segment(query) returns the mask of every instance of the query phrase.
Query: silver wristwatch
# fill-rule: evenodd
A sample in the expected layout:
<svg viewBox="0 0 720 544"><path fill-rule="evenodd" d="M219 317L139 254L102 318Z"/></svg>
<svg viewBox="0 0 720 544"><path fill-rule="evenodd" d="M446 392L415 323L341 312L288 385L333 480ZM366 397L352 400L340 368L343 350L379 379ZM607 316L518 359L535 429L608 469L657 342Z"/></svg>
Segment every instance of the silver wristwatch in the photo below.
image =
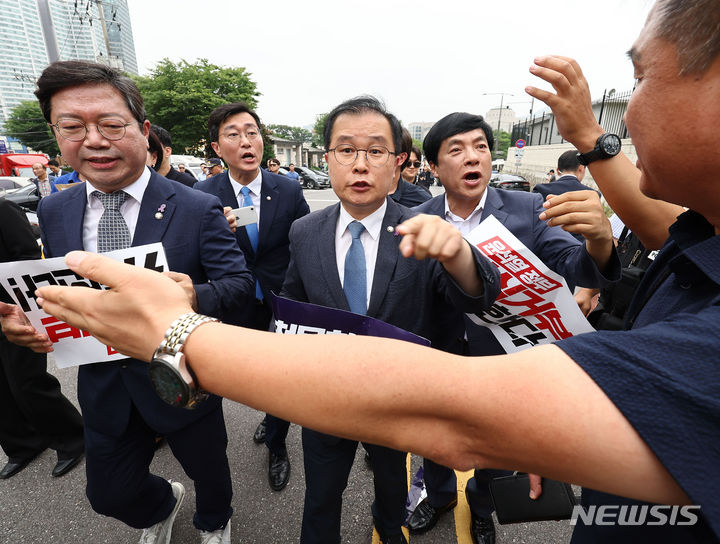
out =
<svg viewBox="0 0 720 544"><path fill-rule="evenodd" d="M184 355L182 351L185 343L190 334L200 325L218 320L208 316L190 312L181 316L173 322L165 333L164 339L154 353L148 369L150 379L155 390L162 400L173 406L193 409L209 395L198 387L197 380L191 368L186 364Z"/></svg>

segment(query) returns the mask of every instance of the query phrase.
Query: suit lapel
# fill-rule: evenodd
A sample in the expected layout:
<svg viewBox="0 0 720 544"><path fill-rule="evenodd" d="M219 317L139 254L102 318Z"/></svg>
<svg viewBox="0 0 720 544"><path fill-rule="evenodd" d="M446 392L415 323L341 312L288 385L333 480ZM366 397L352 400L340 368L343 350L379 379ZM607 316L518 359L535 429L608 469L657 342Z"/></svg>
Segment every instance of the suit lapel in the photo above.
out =
<svg viewBox="0 0 720 544"><path fill-rule="evenodd" d="M258 252L262 249L264 241L269 237L278 207L280 194L277 184L261 169L262 175L262 181L260 198L261 202L260 217L260 222L258 226L259 231Z"/></svg>
<svg viewBox="0 0 720 544"><path fill-rule="evenodd" d="M326 281L329 292L333 300L334 306L341 309L350 311L340 280L337 266L335 242L335 231L339 215L340 205L339 203L330 208L317 224L317 245L322 274Z"/></svg>
<svg viewBox="0 0 720 544"><path fill-rule="evenodd" d="M371 292L368 307L367 315L376 316L387 292L390 283L393 277L398 260L401 256L398 248L399 238L394 235L395 227L404 220L401 208L391 199L387 198L387 207L379 236L378 248Z"/></svg>
<svg viewBox="0 0 720 544"><path fill-rule="evenodd" d="M143 195L142 200L132 244L133 247L161 241L172 218L176 206L171 200L175 194L172 182L164 179L152 171L148 185Z"/></svg>
<svg viewBox="0 0 720 544"><path fill-rule="evenodd" d="M227 172L223 172L217 181L218 185L218 195L224 206L229 206L234 209L240 206Z"/></svg>
<svg viewBox="0 0 720 544"><path fill-rule="evenodd" d="M68 251L73 250L80 250L84 249L83 232L84 217L87 203L87 191L83 182L80 187L74 190L81 192L82 196L70 198L63 208L63 223L68 243Z"/></svg>
<svg viewBox="0 0 720 544"><path fill-rule="evenodd" d="M494 216L501 224L505 224L508 218L508 214L502 210L503 206L503 201L499 196L496 189L489 187L485 190L489 192L488 193L484 208L482 213L481 220L483 220L490 215Z"/></svg>

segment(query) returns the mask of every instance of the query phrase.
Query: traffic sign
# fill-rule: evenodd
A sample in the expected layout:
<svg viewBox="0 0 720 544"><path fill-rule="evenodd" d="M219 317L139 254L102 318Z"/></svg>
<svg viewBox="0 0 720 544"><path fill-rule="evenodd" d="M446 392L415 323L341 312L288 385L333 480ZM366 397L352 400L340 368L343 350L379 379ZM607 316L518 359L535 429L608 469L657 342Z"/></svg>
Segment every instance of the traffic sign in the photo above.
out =
<svg viewBox="0 0 720 544"><path fill-rule="evenodd" d="M522 149L526 144L525 140L521 139L518 139L516 142L516 146L518 149Z"/></svg>

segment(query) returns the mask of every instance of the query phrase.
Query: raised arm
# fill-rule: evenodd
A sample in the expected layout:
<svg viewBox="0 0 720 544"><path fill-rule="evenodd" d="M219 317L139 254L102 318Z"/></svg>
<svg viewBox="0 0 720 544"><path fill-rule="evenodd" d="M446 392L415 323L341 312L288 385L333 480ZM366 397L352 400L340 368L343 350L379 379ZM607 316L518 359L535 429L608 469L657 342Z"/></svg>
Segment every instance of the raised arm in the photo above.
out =
<svg viewBox="0 0 720 544"><path fill-rule="evenodd" d="M662 246L668 235L667 229L684 210L679 206L647 197L639 189L641 172L622 151L611 159L593 161L588 167L608 203L624 222L640 239L647 249L656 249ZM553 85L555 93L530 86L526 87L526 92L546 104L553 111L556 125L561 135L583 153L594 149L597 138L605 132L594 117L588 84L577 61L568 57L556 56L543 56L536 59L529 72Z"/></svg>
<svg viewBox="0 0 720 544"><path fill-rule="evenodd" d="M544 346L512 355L482 358L464 358L398 341L368 337L275 335L219 324L207 324L196 329L187 342L184 352L202 387L226 397L324 432L412 451L456 468L495 467L524 470L630 497L664 503L686 502L688 499L618 409L581 368L556 346ZM136 358L149 360L169 323L189 309L186 295L171 279L147 270L134 268L94 254L72 252L67 257L68 266L79 273L113 287L103 292L83 288L41 287L39 300L47 311L72 324L92 332L99 339ZM255 345L253 351L233 350L228 357L227 345Z"/></svg>

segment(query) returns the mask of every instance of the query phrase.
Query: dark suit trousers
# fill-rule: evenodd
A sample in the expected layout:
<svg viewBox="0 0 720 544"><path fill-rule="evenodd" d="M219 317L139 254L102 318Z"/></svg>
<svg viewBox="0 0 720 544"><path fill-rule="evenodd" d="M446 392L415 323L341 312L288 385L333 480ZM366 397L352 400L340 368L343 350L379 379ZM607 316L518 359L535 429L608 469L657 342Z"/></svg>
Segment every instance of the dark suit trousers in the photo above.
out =
<svg viewBox="0 0 720 544"><path fill-rule="evenodd" d="M301 537L301 544L339 544L343 493L354 461L358 442L332 436L304 428L302 431L306 488ZM407 453L364 442L364 447L370 456L374 474L375 499L372 508L375 526L382 538L400 533L406 514L405 506L408 492L406 463Z"/></svg>
<svg viewBox="0 0 720 544"><path fill-rule="evenodd" d="M123 435L118 437L106 435L86 426L86 451L87 495L94 510L98 513L116 518L134 528L147 528L168 517L176 502L168 481L148 472L154 453L156 432L147 425L133 405L128 426ZM165 435L170 448L188 476L194 481L196 496L196 511L193 521L196 529L212 531L225 526L231 516L232 485L226 452L227 438L221 404L217 410L179 430ZM204 447L210 443L217 447Z"/></svg>
<svg viewBox="0 0 720 544"><path fill-rule="evenodd" d="M56 450L59 459L67 459L82 453L84 448L82 419L77 409L62 393L58 380L47 372L47 356L13 344L0 333L0 445L10 459L18 460L34 456L49 447Z"/></svg>

